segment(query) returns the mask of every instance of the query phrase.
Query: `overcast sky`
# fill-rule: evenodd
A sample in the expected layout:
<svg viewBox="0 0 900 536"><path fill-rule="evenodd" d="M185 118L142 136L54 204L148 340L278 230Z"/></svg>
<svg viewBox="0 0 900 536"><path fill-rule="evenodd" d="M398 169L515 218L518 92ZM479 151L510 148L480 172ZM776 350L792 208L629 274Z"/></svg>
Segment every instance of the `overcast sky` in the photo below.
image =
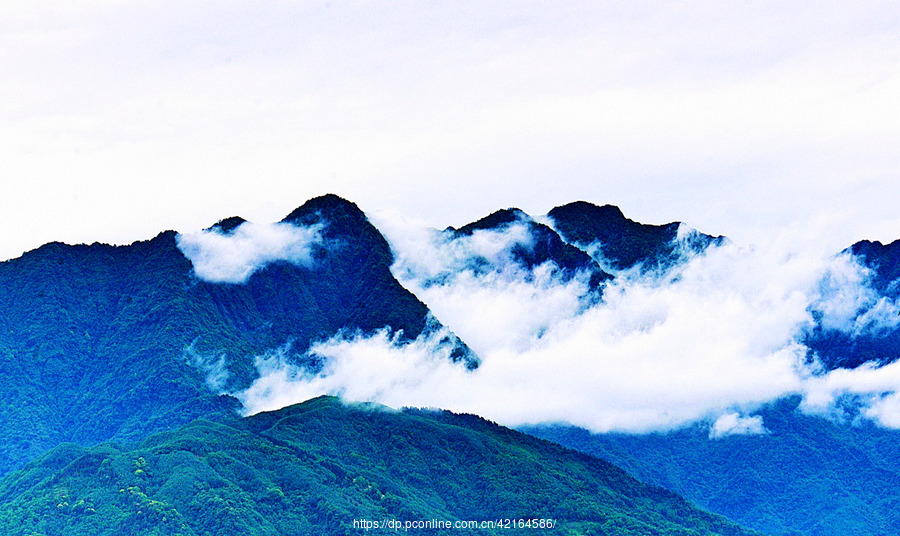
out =
<svg viewBox="0 0 900 536"><path fill-rule="evenodd" d="M392 211L440 227L465 224L499 208L516 206L536 216L572 200L617 204L630 217L650 224L681 220L701 230L748 244L784 229L814 237L824 247L839 249L863 237L889 242L900 238L900 13L894 2L484 2L311 2L165 1L147 2L11 0L0 5L0 258L13 258L48 241L129 243L168 229L190 232L235 214L259 222L276 221L311 197L332 191L357 203L366 211Z"/></svg>

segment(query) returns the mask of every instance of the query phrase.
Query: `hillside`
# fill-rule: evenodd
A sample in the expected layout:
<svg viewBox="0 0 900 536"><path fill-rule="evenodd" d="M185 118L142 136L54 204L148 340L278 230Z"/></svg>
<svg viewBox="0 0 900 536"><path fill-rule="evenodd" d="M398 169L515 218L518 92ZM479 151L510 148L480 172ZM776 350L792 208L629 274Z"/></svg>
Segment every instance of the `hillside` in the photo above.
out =
<svg viewBox="0 0 900 536"><path fill-rule="evenodd" d="M388 328L397 333L400 341L410 341L424 331L441 328L423 303L400 285L390 273L392 255L388 245L356 205L332 195L308 201L285 219L286 226L317 225L322 237L310 247L308 264L276 260L261 266L242 283L203 280L180 248L182 236L168 230L151 240L126 246L49 244L0 265L0 372L4 379L0 401L0 476L64 441L87 445L111 439L134 440L202 418L234 413L238 401L217 393L245 387L258 375L253 358L277 347L288 348L288 358L313 369L318 363L301 361L310 343L343 333ZM476 357L451 333L446 342L454 346L453 357L477 367ZM243 222L234 217L212 228L212 238L224 239Z"/></svg>
<svg viewBox="0 0 900 536"><path fill-rule="evenodd" d="M324 397L274 412L216 423L200 419L172 432L158 434L134 446L107 444L87 448L64 444L4 480L0 485L0 532L64 535L161 534L183 535L244 534L356 534L364 532L353 520L383 521L536 519L552 520L554 534L667 535L744 535L750 533L720 518L700 511L670 492L642 484L610 464L490 423L474 416L422 410L395 411L373 406L346 406L334 398ZM411 531L417 533L474 534L510 534L508 529ZM511 532L544 533L534 527Z"/></svg>
<svg viewBox="0 0 900 536"><path fill-rule="evenodd" d="M592 253L615 270L625 270L639 265L646 269L665 268L683 259L685 254L698 253L710 246L722 245L724 237L715 237L690 230L683 235L678 235L683 223L676 222L660 225L643 224L627 218L618 207L611 205L598 206L582 200L553 208L548 214L556 229L566 241Z"/></svg>
<svg viewBox="0 0 900 536"><path fill-rule="evenodd" d="M866 422L855 426L803 414L797 408L798 398L791 398L774 403L759 412L766 424L767 433L760 435L735 435L711 440L707 426L697 426L672 432L642 435L616 434L592 434L582 429L560 426L526 428L528 432L614 463L639 479L676 491L702 507L726 516L746 526L774 535L835 536L851 534L859 536L887 536L900 532L900 513L897 508L900 488L900 471L895 462L900 456L900 431L880 428Z"/></svg>
<svg viewBox="0 0 900 536"><path fill-rule="evenodd" d="M0 472L4 521L43 533L96 533L103 527L177 534L208 534L219 520L236 532L291 533L303 525L334 533L352 516L460 519L494 515L485 506L510 506L504 516L554 515L566 519L571 533L619 530L689 533L691 523L727 530L666 491L641 485L611 466L468 416L411 410L400 413L346 408L329 398L241 420L238 415L289 404L323 393L403 404L449 407L506 422L576 422L591 429L636 431L596 435L565 425L527 430L618 465L635 477L683 495L703 508L770 534L886 536L900 531L895 509L900 493L897 441L896 383L891 365L899 355L900 245L863 241L816 266L754 257L754 252L679 224L647 225L627 219L618 208L576 201L537 218L510 207L465 225L400 237L378 230L355 204L331 194L308 201L275 224L257 224L232 216L194 234L165 233L127 246L49 244L0 265ZM711 432L721 416L733 419L720 437ZM817 395L816 417L797 407Z"/></svg>

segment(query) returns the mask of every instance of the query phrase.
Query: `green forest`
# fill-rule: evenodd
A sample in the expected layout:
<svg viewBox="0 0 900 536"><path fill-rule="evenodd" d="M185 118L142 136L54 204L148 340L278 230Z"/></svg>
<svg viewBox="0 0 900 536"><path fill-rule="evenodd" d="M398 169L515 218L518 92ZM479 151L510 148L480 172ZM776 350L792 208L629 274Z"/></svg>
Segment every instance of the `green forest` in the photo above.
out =
<svg viewBox="0 0 900 536"><path fill-rule="evenodd" d="M639 482L611 464L475 417L442 411L413 410L397 411L370 405L346 405L333 397L321 397L296 406L247 418L222 421L197 420L175 431L159 433L135 445L107 443L88 448L70 444L61 445L8 477L0 485L0 529L4 534L79 535L361 534L353 520L454 520L553 519L552 534L665 535L747 535L751 533L722 518L699 510L671 492ZM509 528L471 534L509 534Z"/></svg>
<svg viewBox="0 0 900 536"><path fill-rule="evenodd" d="M865 422L830 420L801 413L796 396L757 409L766 426L765 434L710 439L708 422L666 433L597 435L565 425L510 430L476 416L431 410L348 404L327 396L246 418L237 394L261 376L256 359L277 348L294 370L317 375L324 367L307 349L331 337L388 332L396 345L410 344L420 335L440 333L441 355L468 373L483 365L478 356L392 275L394 255L388 242L356 205L331 194L310 200L279 223L322 230L307 265L278 260L263 265L243 283L210 282L198 277L172 230L127 246L48 244L0 265L0 516L0 533L33 536L97 535L358 534L373 531L359 521L553 521L523 528L446 529L449 534L532 533L626 535L731 535L763 533L779 536L891 535L900 532L900 433ZM529 239L511 246L507 260L523 275L552 262L562 282L585 277L585 304L601 303L605 287L623 270L663 272L725 239L697 233L679 237L680 224L644 225L625 218L618 208L578 202L553 209L543 224L517 209L500 210L469 225L437 231L444 239L472 238L477 232L521 225ZM856 337L815 325L802 342L820 354L825 368L893 360L898 327ZM885 300L899 298L900 243L861 242L846 250L871 270L873 287ZM206 231L226 238L245 222L237 217L223 219ZM472 273L498 269L486 258L470 258Z"/></svg>

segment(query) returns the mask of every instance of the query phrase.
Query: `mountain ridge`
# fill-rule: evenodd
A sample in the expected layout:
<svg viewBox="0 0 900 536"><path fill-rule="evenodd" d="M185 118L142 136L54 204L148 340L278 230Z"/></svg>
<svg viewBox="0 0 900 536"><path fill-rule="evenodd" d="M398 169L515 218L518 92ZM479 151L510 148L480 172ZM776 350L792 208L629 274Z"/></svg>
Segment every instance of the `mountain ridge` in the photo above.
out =
<svg viewBox="0 0 900 536"><path fill-rule="evenodd" d="M620 208L613 205L598 206L584 201L578 201L552 208L547 214L565 241L587 248L598 246L602 256L615 270L626 270L641 264L649 270L658 266L669 267L681 257L676 243L681 222L676 222L660 225L642 224L626 218ZM725 238L697 233L688 249L693 253L698 253L708 247L722 244Z"/></svg>
<svg viewBox="0 0 900 536"><path fill-rule="evenodd" d="M768 430L763 434L710 439L708 431L700 425L666 433L643 434L592 434L586 430L564 426L524 427L523 431L610 461L643 481L674 490L702 507L721 514L747 527L769 534L801 534L807 536L840 536L846 534L874 536L888 536L900 530L900 517L896 509L900 474L893 462L899 454L900 431L883 429L864 423L851 425L801 413L798 396L778 400L760 409Z"/></svg>
<svg viewBox="0 0 900 536"><path fill-rule="evenodd" d="M7 382L0 398L0 477L39 458L47 462L39 474L58 474L69 455L90 462L130 456L126 465L134 462L134 449L152 448L149 440L164 444L186 427L200 434L232 434L226 428L236 421L246 423L238 427L250 438L254 430L240 428L266 419L234 421L241 408L238 394L261 377L260 361L276 349L293 375L330 374L327 364L307 351L316 344L388 332L390 343L405 346L437 333L464 374L480 366L479 357L390 272L396 258L387 239L356 204L333 195L312 198L272 225L249 223L241 217L226 218L193 236L201 253L214 256L217 247L261 234L264 243L285 239L301 241L284 250L302 257L272 256L254 260L245 281L208 281L179 245L184 235L166 230L153 238L118 247L103 244L69 246L55 241L0 264L0 373ZM647 277L668 281L669 271L727 239L695 232L684 241L682 224L646 225L627 219L619 208L578 202L551 209L553 227L539 221L518 209L503 209L457 229L434 231L441 239L464 241L480 237L482 230L507 249L495 258L517 265L509 277L533 277L536 266L553 267L543 272L568 283L577 276L590 280L587 298L576 305L587 309L600 301L607 285L618 279ZM823 330L798 341L807 345L826 367L851 369L867 362L883 365L897 359L896 324L885 331L837 334ZM852 245L843 254L853 256L870 279L867 307L890 306L898 296L899 241L887 245L865 241ZM727 472L711 476L697 486L713 490L718 478L750 488L754 483L742 475ZM612 229L622 228L613 248L593 249ZM476 417L453 416L482 432L496 430ZM721 502L693 495L721 512L727 507L728 490L719 490ZM830 452L847 452L846 437L820 447ZM772 527L812 534L807 526L791 525L789 520ZM604 215L597 230L582 219L598 211ZM637 473L654 477L655 482L676 486L632 464ZM810 482L829 477L814 470L804 476ZM631 453L650 453L650 448L635 441ZM610 275L601 266L608 261L620 267ZM619 452L619 461L629 464L627 448ZM529 291L547 284L545 280L523 287ZM671 476L692 466L669 467ZM708 428L699 432L699 439L709 441ZM285 446L275 442L266 446L271 452ZM583 280L567 287L582 292ZM254 505L247 518L259 521ZM698 438L682 438L680 449ZM853 314L860 319L869 311L861 308ZM761 502L758 507L776 509L777 505ZM485 270L504 269L485 262ZM893 491L885 499L887 505L894 501ZM129 466L129 475L144 468ZM192 444L187 436L178 445ZM722 460L710 454L710 463Z"/></svg>
<svg viewBox="0 0 900 536"><path fill-rule="evenodd" d="M565 279L570 279L580 273L589 273L589 287L599 291L603 284L611 280L613 276L605 271L584 251L566 242L550 227L537 221L518 208L510 208L496 211L485 217L458 228L449 227L444 231L450 233L455 237L470 236L479 231L489 231L500 232L515 224L524 225L531 241L528 245L515 244L512 249L512 258L524 268L530 270L546 262L553 262Z"/></svg>
<svg viewBox="0 0 900 536"><path fill-rule="evenodd" d="M191 262L179 249L175 231L166 231L151 239L126 246L49 244L0 265L0 369L17 388L10 390L0 411L0 475L62 441L90 444L111 439L127 439L177 426L200 416L233 411L237 402L206 385L210 370L222 363L220 390L229 391L248 386L258 374L253 357L291 342L290 358L299 366L316 367L302 355L313 341L326 339L346 330L376 331L386 326L398 332L398 341L411 341L425 331L439 328L426 306L394 279L389 270L392 257L385 241L354 204L327 197L332 206L316 205L316 218L356 220L365 232L342 237L340 224L331 227L325 235L341 242L341 248L316 250L318 266L305 267L286 262L269 263L240 285L204 282L195 275ZM475 355L452 333L445 336L455 359L477 367ZM301 214L313 214L309 207L300 206Z"/></svg>
<svg viewBox="0 0 900 536"><path fill-rule="evenodd" d="M0 528L60 534L172 534L357 534L361 530L353 523L360 520L514 520L513 533L525 532L514 528L520 519L550 520L562 534L596 533L630 535L654 533L747 536L753 534L722 518L693 508L674 493L639 483L611 464L472 416L426 410L393 411L371 406L347 405L332 397L319 397L297 405L243 419L218 422L197 420L177 430L152 436L136 446L99 445L90 449L64 444L0 483L0 521ZM436 533L496 534L509 532L508 527L482 530L440 530Z"/></svg>

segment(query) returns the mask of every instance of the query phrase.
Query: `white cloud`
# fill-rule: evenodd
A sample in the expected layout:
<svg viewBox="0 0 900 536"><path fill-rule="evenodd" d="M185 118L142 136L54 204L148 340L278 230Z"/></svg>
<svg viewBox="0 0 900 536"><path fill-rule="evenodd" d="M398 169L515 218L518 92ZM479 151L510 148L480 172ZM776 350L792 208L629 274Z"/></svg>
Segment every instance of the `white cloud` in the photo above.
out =
<svg viewBox="0 0 900 536"><path fill-rule="evenodd" d="M879 424L884 427L894 429L900 429L900 390L897 383L894 383L891 391L870 394L865 400L862 414L867 418Z"/></svg>
<svg viewBox="0 0 900 536"><path fill-rule="evenodd" d="M876 296L875 299L868 303L869 307L863 311L861 315L857 318L854 324L854 333L879 333L884 334L886 330L895 330L900 324L900 306L896 300L892 300L883 296Z"/></svg>
<svg viewBox="0 0 900 536"><path fill-rule="evenodd" d="M569 279L561 279L554 263L546 263L529 269L514 261L512 253L514 247L532 248L533 238L526 223L513 223L498 230L476 230L470 235L455 236L451 233L434 231L382 213L370 217L391 242L396 259L391 269L401 283L428 304L433 314L480 353L497 348L527 348L554 324L577 315L585 308L589 274Z"/></svg>
<svg viewBox="0 0 900 536"><path fill-rule="evenodd" d="M900 143L897 11L890 3L825 4L748 2L691 4L526 2L513 11L493 3L410 3L388 11L362 3L269 4L265 8L234 1L207 3L9 2L0 6L0 160L10 181L0 201L0 227L7 230L2 259L52 240L125 243L170 228L193 228L228 213L258 210L277 217L326 188L360 203L442 221L475 217L509 204L537 210L577 199L618 203L636 219L651 222L686 220L708 232L727 234L742 244L792 224L794 229L819 225L815 236L831 253L862 237L885 240L900 226L895 200L900 197L896 148ZM579 417L599 427L658 427L729 407L730 399L756 401L799 388L797 333L807 324L812 302L832 326L853 332L896 325L895 304L867 294L852 267L834 268L834 284L822 295L816 285L828 262L824 256L732 248L690 263L679 282L629 278L607 292L608 302L585 310L580 280L559 281L550 265L526 278L510 266L484 274L456 270L470 250L481 249L492 262L502 261L504 236L486 235L494 244L399 244L398 276L485 358L485 369L511 418L559 416L578 404L600 408ZM304 248L281 250L283 230L251 231L247 245L205 234L182 235L202 278L242 282L256 267L279 257L306 263ZM594 379L622 396L603 398L589 383L600 367L609 374ZM425 285L423 274L450 274L442 284ZM568 379L571 373L574 395L554 387Z"/></svg>
<svg viewBox="0 0 900 536"><path fill-rule="evenodd" d="M276 409L324 394L338 395L349 401L376 401L395 407L407 405L429 406L433 399L429 393L444 390L447 383L462 384L469 373L463 364L451 362L450 357L453 347L443 338L448 334L447 329L432 331L407 344L399 343L399 334L383 329L369 335L340 333L329 339L313 344L307 354L324 361L323 370L313 373L288 362L285 357L289 344L257 358L255 364L261 376L248 388L235 394L249 414Z"/></svg>
<svg viewBox="0 0 900 536"><path fill-rule="evenodd" d="M184 349L184 355L188 363L200 370L205 376L205 380L208 387L214 391L220 391L224 389L231 375L228 369L225 354L212 354L201 352L196 349L196 340Z"/></svg>
<svg viewBox="0 0 900 536"><path fill-rule="evenodd" d="M186 234L179 234L176 238L178 247L191 262L198 278L211 283L229 283L238 284L247 282L251 275L272 262L285 261L308 267L314 265L313 246L322 242L321 232L322 226L303 227L285 223L263 224L245 222L226 234L217 228Z"/></svg>
<svg viewBox="0 0 900 536"><path fill-rule="evenodd" d="M804 383L804 396L803 407L807 412L827 415L831 413L839 399L845 395L856 395L864 406L863 414L886 426L893 427L900 427L900 405L896 404L897 393L900 393L900 360L879 367L872 363L866 363L855 369L839 369L807 379Z"/></svg>
<svg viewBox="0 0 900 536"><path fill-rule="evenodd" d="M900 323L900 308L896 302L879 294L871 285L873 271L861 265L856 257L848 253L840 255L831 262L821 280L818 293L810 307L817 314L819 323L824 329L841 331L856 336L868 333L874 333L887 329L895 329Z"/></svg>
<svg viewBox="0 0 900 536"><path fill-rule="evenodd" d="M461 235L455 238L452 231L442 231L405 225L389 217L374 215L379 227L384 225L399 244L394 249L398 262L395 268L406 281L421 281L424 286L453 277L460 272L478 270L482 268L497 272L516 271L511 252L514 246L531 249L534 243L526 223L513 222L499 230L478 229L467 235Z"/></svg>
<svg viewBox="0 0 900 536"><path fill-rule="evenodd" d="M761 416L757 416L745 417L736 412L729 412L722 415L715 421L711 427L709 437L712 439L718 439L733 435L758 435L766 433Z"/></svg>
<svg viewBox="0 0 900 536"><path fill-rule="evenodd" d="M309 375L270 357L259 362L263 377L241 396L252 412L323 393L339 394L353 400L372 400L395 406L433 406L479 414L508 425L563 421L597 431L642 432L673 429L697 422L711 422L710 437L765 432L762 418L748 414L763 404L797 392L804 396L804 411L825 414L844 392L868 397L861 414L886 426L892 425L897 403L890 394L900 390L900 379L894 366L822 373L807 358L807 349L798 342L812 323L810 307L834 299L833 284L821 285L823 274L838 274L843 294L866 281L853 273L861 267L842 259L781 247L743 248L731 243L712 249L663 274L626 272L606 287L600 304L584 299L588 289L584 278L564 279L549 262L528 271L509 261L509 247L527 242L515 225L502 231L484 231L476 239L414 228L382 215L372 219L385 232L396 252L395 274L430 307L438 319L469 344L482 361L474 372L448 362L445 349L436 350L435 339L424 336L405 346L387 334L340 336L315 346L314 353L328 364L323 374ZM491 270L471 261L476 257L491 259Z"/></svg>

